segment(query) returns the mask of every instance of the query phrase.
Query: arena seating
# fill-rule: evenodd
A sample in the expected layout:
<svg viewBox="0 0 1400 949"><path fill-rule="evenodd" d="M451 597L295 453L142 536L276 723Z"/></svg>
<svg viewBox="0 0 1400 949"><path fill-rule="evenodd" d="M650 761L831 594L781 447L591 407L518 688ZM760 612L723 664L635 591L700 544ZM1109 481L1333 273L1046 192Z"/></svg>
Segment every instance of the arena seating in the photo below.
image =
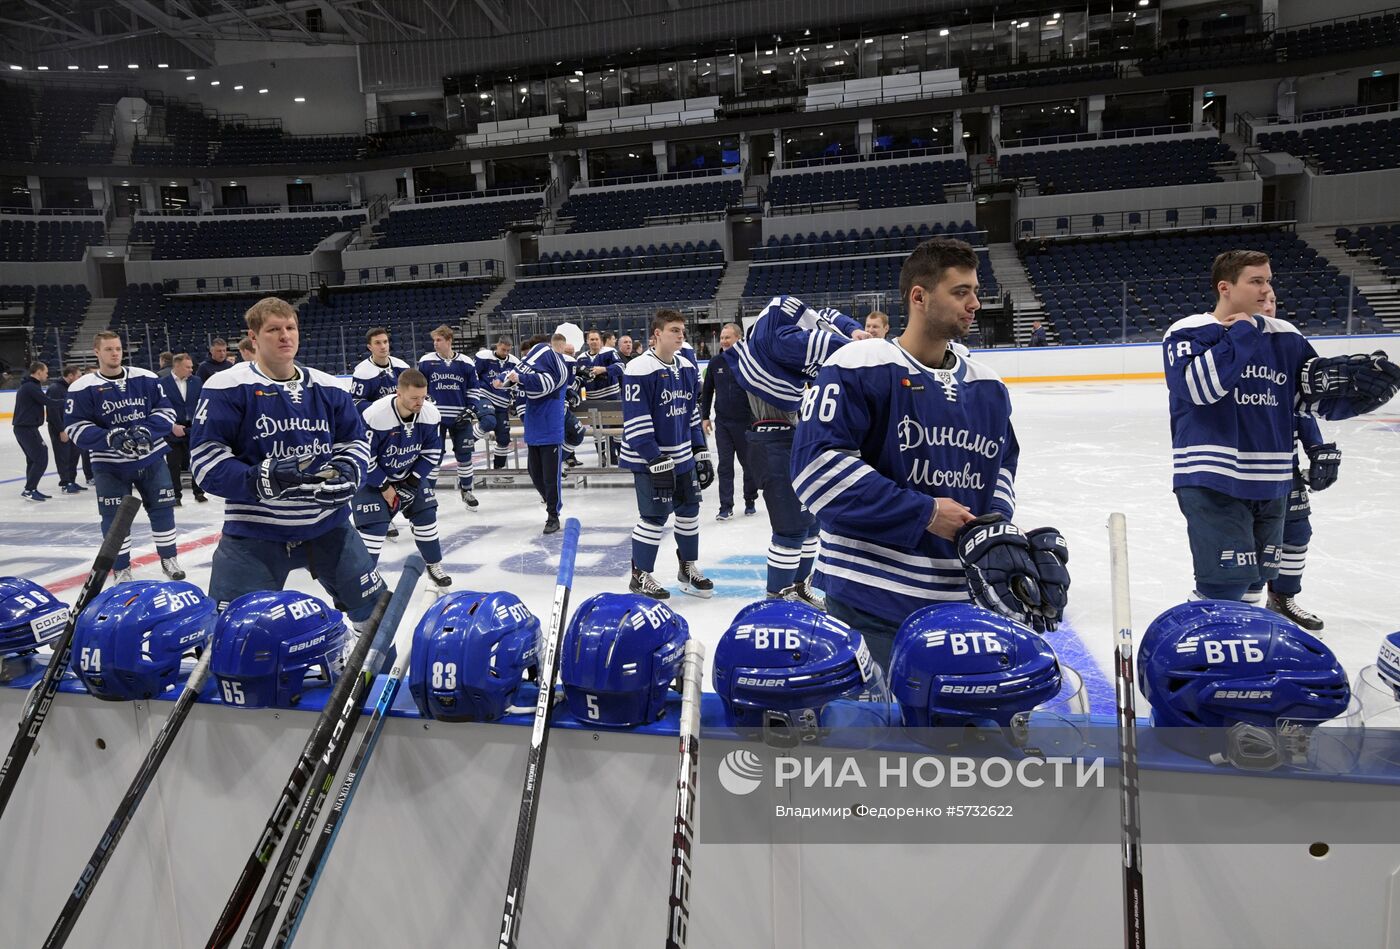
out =
<svg viewBox="0 0 1400 949"><path fill-rule="evenodd" d="M1264 150L1284 151L1298 157L1311 158L1318 164L1324 174L1337 174L1400 167L1400 117L1349 124L1265 133L1258 136L1256 144Z"/></svg>
<svg viewBox="0 0 1400 949"><path fill-rule="evenodd" d="M38 99L38 145L36 160L40 162L72 164L107 164L111 162L114 148L113 132L110 127L98 129L98 120L102 107L116 102L121 94L102 90L89 91L70 88L44 89ZM84 141L90 135L99 140Z"/></svg>
<svg viewBox="0 0 1400 949"><path fill-rule="evenodd" d="M627 304L654 305L713 299L723 272L723 266L693 269L680 269L612 275L592 275L580 277L533 278L519 280L498 307L499 311L600 306Z"/></svg>
<svg viewBox="0 0 1400 949"><path fill-rule="evenodd" d="M1209 311L1214 305L1208 278L1211 262L1220 251L1245 246L1266 251L1271 257L1274 287L1279 299L1279 315L1309 333L1344 333L1348 286L1339 273L1291 231L1266 228L1241 234L1237 229L1203 234L1088 240L1054 241L1021 249L1026 271L1063 343L1113 342L1121 337L1124 285L1127 281L1127 325L1129 341L1157 341L1171 324L1185 315ZM1367 331L1386 331L1358 290L1352 305L1357 325Z"/></svg>
<svg viewBox="0 0 1400 949"><path fill-rule="evenodd" d="M406 154L417 154L452 149L455 144L455 137L452 133L436 128L417 128L371 134L367 138L368 155L372 157Z"/></svg>
<svg viewBox="0 0 1400 949"><path fill-rule="evenodd" d="M380 234L378 247L395 247L491 240L500 236L511 222L533 219L542 207L541 197L531 197L517 200L486 200L446 206L429 206L393 211L373 229Z"/></svg>
<svg viewBox="0 0 1400 949"><path fill-rule="evenodd" d="M139 140L133 145L132 164L161 165L207 165L209 161L210 142L219 139L219 123L217 118L206 115L200 110L175 103L164 106L164 131L167 142L161 143Z"/></svg>
<svg viewBox="0 0 1400 949"><path fill-rule="evenodd" d="M81 285L46 285L37 287L33 295L34 305L32 313L34 330L33 347L37 357L51 366L51 375L56 376L61 354L65 359L74 342L74 335L81 324L90 298L87 288Z"/></svg>
<svg viewBox="0 0 1400 949"><path fill-rule="evenodd" d="M290 164L352 161L365 149L365 139L361 136L285 136L279 127L253 127L231 124L223 127L218 148L214 158L214 164Z"/></svg>
<svg viewBox="0 0 1400 949"><path fill-rule="evenodd" d="M863 165L859 167L843 167L839 170L778 174L771 179L767 200L774 206L813 204L854 200L861 209L945 203L944 185L970 181L971 173L965 159Z"/></svg>
<svg viewBox="0 0 1400 949"><path fill-rule="evenodd" d="M344 290L331 293L329 306L322 305L314 294L298 306L302 329L300 358L308 364L330 371L349 371L367 355L364 334L371 326L384 326L390 330L393 354L413 365L420 356L432 349L431 330L444 323L456 327L462 319L473 313L494 287L494 282L471 281L421 286Z"/></svg>
<svg viewBox="0 0 1400 949"><path fill-rule="evenodd" d="M1335 232L1336 241L1350 254L1365 254L1386 274L1392 278L1400 278L1400 223L1359 226L1354 233L1347 227L1338 227Z"/></svg>
<svg viewBox="0 0 1400 949"><path fill-rule="evenodd" d="M1119 75L1120 67L1115 63L1100 63L1049 69L1024 70L987 75L983 85L988 91L1044 85L1114 79Z"/></svg>
<svg viewBox="0 0 1400 949"><path fill-rule="evenodd" d="M753 248L753 259L757 261L822 257L837 257L855 254L870 254L912 251L918 244L935 236L956 236L978 246L986 245L986 233L977 230L971 221L964 220L961 224L952 222L930 226L926 224L872 229L815 233L769 237L763 246Z"/></svg>
<svg viewBox="0 0 1400 949"><path fill-rule="evenodd" d="M562 253L557 252L542 254L537 263L518 265L519 276L543 276L628 270L637 270L681 266L698 266L724 264L724 253L718 241L691 242L605 249Z"/></svg>
<svg viewBox="0 0 1400 949"><path fill-rule="evenodd" d="M1003 178L1034 178L1039 182L1041 193L1065 193L1173 186L1221 181L1209 164L1233 160L1235 155L1224 142L1215 138L1193 138L1046 151L1030 151L1001 156L998 164Z"/></svg>
<svg viewBox="0 0 1400 949"><path fill-rule="evenodd" d="M154 244L153 259L198 259L240 257L254 253L260 256L290 256L310 253L322 239L335 232L358 229L365 221L364 213L338 216L254 216L212 219L208 218L138 219L128 239L133 243L150 242Z"/></svg>
<svg viewBox="0 0 1400 949"><path fill-rule="evenodd" d="M560 219L572 219L570 233L638 228L644 226L648 216L679 215L721 211L738 202L742 195L743 183L735 177L719 180L708 180L698 183L672 184L640 188L615 188L603 187L584 189L571 194L558 211Z"/></svg>
<svg viewBox="0 0 1400 949"><path fill-rule="evenodd" d="M1400 15L1392 11L1380 15L1364 17L1344 22L1305 27L1275 33L1274 46L1279 58L1293 61L1313 57L1331 55L1365 49L1400 45Z"/></svg>
<svg viewBox="0 0 1400 949"><path fill-rule="evenodd" d="M1140 59L1138 65L1143 75L1151 75L1176 72L1227 68L1245 64L1274 62L1277 54L1270 45L1267 33L1250 35L1206 37L1171 42L1152 51Z"/></svg>
<svg viewBox="0 0 1400 949"><path fill-rule="evenodd" d="M35 134L34 125L33 101L27 88L0 82L0 159L26 162L33 160Z"/></svg>
<svg viewBox="0 0 1400 949"><path fill-rule="evenodd" d="M74 218L66 220L28 220L6 217L0 219L0 261L46 261L81 260L89 244L100 240L103 233L103 221L99 218Z"/></svg>

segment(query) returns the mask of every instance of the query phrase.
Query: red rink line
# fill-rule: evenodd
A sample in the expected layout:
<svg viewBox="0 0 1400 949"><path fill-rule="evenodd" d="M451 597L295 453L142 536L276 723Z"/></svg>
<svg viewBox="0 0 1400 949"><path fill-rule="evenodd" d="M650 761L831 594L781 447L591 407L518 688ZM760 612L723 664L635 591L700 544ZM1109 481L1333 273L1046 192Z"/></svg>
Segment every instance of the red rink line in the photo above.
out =
<svg viewBox="0 0 1400 949"><path fill-rule="evenodd" d="M216 532L176 546L177 552L181 554L217 543L221 538L221 532ZM83 573L65 578L54 583L45 585L48 591L55 594L68 589L80 586L88 578L88 573ZM158 553L152 553L132 558L130 565L134 568L157 562L160 558Z"/></svg>

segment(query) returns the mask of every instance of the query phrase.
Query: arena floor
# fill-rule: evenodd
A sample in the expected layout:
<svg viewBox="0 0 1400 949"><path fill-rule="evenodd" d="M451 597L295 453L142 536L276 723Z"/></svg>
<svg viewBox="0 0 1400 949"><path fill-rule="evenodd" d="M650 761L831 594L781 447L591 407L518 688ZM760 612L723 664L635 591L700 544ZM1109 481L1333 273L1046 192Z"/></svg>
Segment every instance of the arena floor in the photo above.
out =
<svg viewBox="0 0 1400 949"><path fill-rule="evenodd" d="M1062 658L1083 672L1095 713L1113 710L1107 516L1118 510L1128 515L1134 627L1138 635L1158 612L1184 599L1192 586L1184 524L1171 493L1166 391L1161 383L1014 385L1015 422L1022 449L1017 487L1019 524L1026 529L1049 524L1059 527L1070 543L1073 584L1066 622L1051 638ZM1339 483L1313 500L1314 534L1301 602L1327 621L1324 636L1352 677L1374 660L1381 637L1400 627L1400 585L1394 581L1395 539L1400 537L1400 497L1395 488L1400 462L1400 402L1384 413L1344 423L1323 423L1324 436L1337 442L1344 454ZM544 619L550 608L561 535L542 536L544 512L532 489L488 486L479 489L480 508L470 513L451 494L443 493L441 534L454 589L511 590ZM13 449L0 456L0 489L6 515L0 526L0 574L29 576L70 597L80 584L100 538L92 492L34 504L20 500L22 457ZM674 592L671 601L711 650L739 607L763 595L768 528L761 504L758 516L715 522L718 494L710 489L701 512L701 565L716 584L716 597L707 601L682 595L675 581L671 540L664 541L656 576ZM600 591L625 591L635 507L629 480L565 491L565 516L578 517L583 526L573 603ZM177 514L183 564L194 582L205 585L221 519L221 501L196 504L188 492ZM146 521L140 514L135 528L137 577L160 577ZM415 548L406 528L399 540L387 543L381 564L391 581L397 564ZM323 592L304 572L292 584L308 592ZM54 492L57 478L51 471L41 489ZM580 458L593 462L591 439Z"/></svg>

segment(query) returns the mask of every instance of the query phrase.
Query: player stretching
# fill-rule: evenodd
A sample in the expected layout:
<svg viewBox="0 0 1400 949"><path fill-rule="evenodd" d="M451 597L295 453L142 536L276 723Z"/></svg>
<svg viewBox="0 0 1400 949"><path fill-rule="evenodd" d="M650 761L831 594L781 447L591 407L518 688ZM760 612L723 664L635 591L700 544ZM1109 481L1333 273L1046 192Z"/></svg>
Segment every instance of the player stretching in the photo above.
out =
<svg viewBox="0 0 1400 949"><path fill-rule="evenodd" d="M349 395L330 374L296 364L299 336L296 310L283 299L269 297L256 302L244 315L250 336L256 341L256 358L209 378L191 432L192 476L205 490L226 500L222 537L213 557L209 594L221 608L249 591L282 590L291 570L306 567L361 630L383 586L373 562L350 522L350 501L363 481L370 456L365 426Z"/></svg>
<svg viewBox="0 0 1400 949"><path fill-rule="evenodd" d="M396 383L400 374L409 367L405 361L390 355L390 336L387 329L381 326L372 328L366 332L366 342L370 355L356 366L352 375L350 391L356 407L362 414L372 405L387 395L396 391Z"/></svg>
<svg viewBox="0 0 1400 949"><path fill-rule="evenodd" d="M488 445L493 469L504 469L509 455L510 433L510 419L513 397L509 390L495 388L494 383L520 364L520 359L512 354L513 342L510 336L499 336L496 341L493 350L482 349L476 354L475 365L482 391L494 410L495 426L489 430L481 426Z"/></svg>
<svg viewBox="0 0 1400 949"><path fill-rule="evenodd" d="M703 576L698 566L700 492L713 482L714 474L698 412L699 384L697 366L679 353L684 341L684 319L678 311L662 309L653 317L650 349L628 365L623 381L623 443L619 465L633 472L639 515L632 542L631 592L661 599L670 595L652 576L664 527L671 514L675 513L675 535L679 565L678 578L684 592L701 597L713 596L714 583Z"/></svg>
<svg viewBox="0 0 1400 949"><path fill-rule="evenodd" d="M455 332L450 326L443 324L432 331L434 351L419 358L418 368L429 381L429 396L440 413L444 446L450 441L458 464L457 479L459 493L468 509L477 509L479 503L473 492L474 480L473 452L478 418L477 407L482 396L474 362L464 354L455 352L453 347ZM436 475L432 483L436 487ZM491 426L494 430L494 417Z"/></svg>
<svg viewBox="0 0 1400 949"><path fill-rule="evenodd" d="M427 380L418 370L409 368L399 376L396 391L378 400L363 415L370 434L370 452L368 472L364 484L354 498L354 523L372 559L377 563L391 517L400 510L413 526L414 540L425 562L428 575L440 587L446 588L452 582L441 566L442 552L437 523L437 502L429 483L430 473L442 460L441 418L435 406L427 402Z"/></svg>
<svg viewBox="0 0 1400 949"><path fill-rule="evenodd" d="M93 338L98 370L80 377L69 386L65 409L65 432L79 451L90 452L95 473L97 501L104 535L123 498L134 491L139 494L147 512L163 572L173 581L186 578L177 560L177 538L174 514L175 494L164 456L169 450L165 440L175 421L174 411L155 374L143 368L122 366L123 346L118 334L104 330ZM132 580L130 561L131 540L125 540L112 570L117 583Z"/></svg>

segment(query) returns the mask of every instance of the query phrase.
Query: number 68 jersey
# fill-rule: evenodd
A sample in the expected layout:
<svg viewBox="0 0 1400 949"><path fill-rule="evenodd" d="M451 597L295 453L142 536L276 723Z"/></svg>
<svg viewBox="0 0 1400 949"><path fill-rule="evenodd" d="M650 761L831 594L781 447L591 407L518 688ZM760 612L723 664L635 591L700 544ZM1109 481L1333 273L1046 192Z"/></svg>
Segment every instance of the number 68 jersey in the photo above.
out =
<svg viewBox="0 0 1400 949"><path fill-rule="evenodd" d="M916 609L938 602L966 602L966 578L953 543L927 532L936 497L952 498L977 515L996 512L1012 520L1015 504L1014 481L1019 451L1011 420L1009 391L996 373L951 346L941 368L923 366L894 341L871 339L847 344L829 358L804 396L794 442L791 473L796 493L821 526L821 549L816 582L825 592L890 621L900 622Z"/></svg>

